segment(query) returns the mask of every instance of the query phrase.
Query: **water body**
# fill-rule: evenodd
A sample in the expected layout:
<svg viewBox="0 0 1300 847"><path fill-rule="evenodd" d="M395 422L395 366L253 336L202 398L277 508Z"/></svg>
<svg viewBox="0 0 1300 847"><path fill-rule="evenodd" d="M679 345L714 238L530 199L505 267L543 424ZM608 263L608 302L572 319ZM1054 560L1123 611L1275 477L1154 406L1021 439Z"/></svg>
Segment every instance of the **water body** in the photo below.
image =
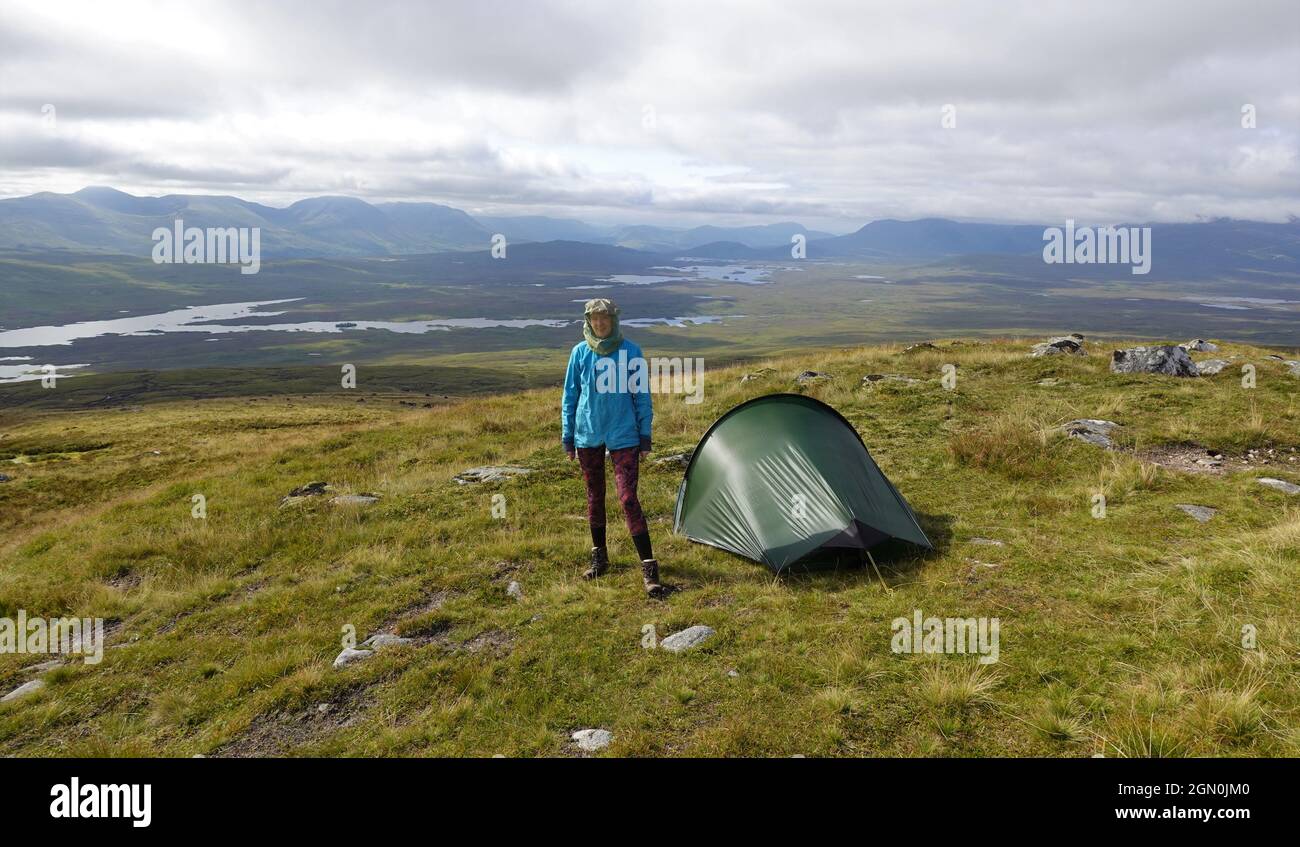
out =
<svg viewBox="0 0 1300 847"><path fill-rule="evenodd" d="M772 282L771 275L776 271L803 271L798 267L763 265L741 265L737 264L715 265L698 264L682 266L654 266L650 270L674 272L679 275L655 274L617 274L600 278L599 282L626 285L645 285L665 283L678 283L705 280L756 285Z"/></svg>
<svg viewBox="0 0 1300 847"><path fill-rule="evenodd" d="M672 318L649 318L620 320L621 326L644 327L658 324L662 324L672 327L683 327L695 325L720 324L724 316L684 316ZM741 318L745 315L729 315L728 318Z"/></svg>
<svg viewBox="0 0 1300 847"><path fill-rule="evenodd" d="M25 365L0 365L0 384L40 380L48 375L44 369L44 365L27 364ZM64 373L68 370L88 367L86 363L55 365L55 371L53 375L56 379L72 378L75 374ZM18 358L31 358L29 357L14 357Z"/></svg>
<svg viewBox="0 0 1300 847"><path fill-rule="evenodd" d="M1234 308L1227 305L1216 305L1220 304L1248 304L1252 306L1275 306L1300 305L1300 300L1231 296L1215 296L1202 298L1190 297L1183 297L1184 300L1195 300L1203 299L1211 301L1210 303L1197 303L1199 305L1222 308ZM1248 308L1248 306L1238 306L1237 308Z"/></svg>
<svg viewBox="0 0 1300 847"><path fill-rule="evenodd" d="M0 348L22 348L71 345L80 340L110 336L139 337L162 336L175 333L202 333L214 335L255 332L298 332L331 334L370 330L384 330L397 333L411 334L468 329L545 327L562 328L579 322L573 319L498 319L477 317L403 321L312 321L292 323L245 323L246 319L273 318L285 313L262 308L296 301L302 298L195 306L163 313L55 326L34 327L0 332ZM624 322L632 326L665 323L670 326L684 326L688 323L712 323L722 320L718 315L634 319ZM8 366L12 371L22 366Z"/></svg>
<svg viewBox="0 0 1300 847"><path fill-rule="evenodd" d="M749 284L763 284L771 282L771 273L776 270L796 270L792 268L757 265L736 265L693 265L681 267L663 266L652 268L654 270L670 270L688 274L697 279L702 279Z"/></svg>

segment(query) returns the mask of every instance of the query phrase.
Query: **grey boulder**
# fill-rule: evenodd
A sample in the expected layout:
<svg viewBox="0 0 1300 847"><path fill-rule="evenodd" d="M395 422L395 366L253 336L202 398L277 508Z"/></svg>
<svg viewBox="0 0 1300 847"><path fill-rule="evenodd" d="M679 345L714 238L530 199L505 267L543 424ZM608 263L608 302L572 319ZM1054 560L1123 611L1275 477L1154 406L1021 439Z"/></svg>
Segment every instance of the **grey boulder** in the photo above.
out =
<svg viewBox="0 0 1300 847"><path fill-rule="evenodd" d="M402 637L389 633L380 633L370 637L361 643L360 647L372 650L376 650L392 646L399 646L413 643L413 639Z"/></svg>
<svg viewBox="0 0 1300 847"><path fill-rule="evenodd" d="M679 653L697 646L712 638L716 633L712 628L702 625L696 625L668 636L660 642L660 648L674 653Z"/></svg>
<svg viewBox="0 0 1300 847"><path fill-rule="evenodd" d="M909 385L919 383L921 380L900 374L888 374L872 373L864 376L862 380L864 386L871 386L880 383L895 383Z"/></svg>
<svg viewBox="0 0 1300 847"><path fill-rule="evenodd" d="M825 381L831 378L828 374L807 370L798 375L794 380L800 384L805 385Z"/></svg>
<svg viewBox="0 0 1300 847"><path fill-rule="evenodd" d="M1207 522L1217 513L1217 509L1209 507L1191 504L1176 504L1175 507L1184 512L1199 522L1203 523Z"/></svg>
<svg viewBox="0 0 1300 847"><path fill-rule="evenodd" d="M1110 370L1115 373L1142 373L1161 374L1179 377L1194 377L1199 375L1196 364L1192 361L1185 348L1175 345L1160 345L1148 347L1138 347L1113 351Z"/></svg>
<svg viewBox="0 0 1300 847"><path fill-rule="evenodd" d="M612 733L604 729L582 729L573 733L571 738L583 752L595 752L603 749L609 745L613 739Z"/></svg>
<svg viewBox="0 0 1300 847"><path fill-rule="evenodd" d="M517 476L523 476L533 472L529 468L518 466L484 466L465 470L453 477L458 484L472 484L490 482L501 482Z"/></svg>
<svg viewBox="0 0 1300 847"><path fill-rule="evenodd" d="M1067 355L1088 356L1087 352L1084 346L1084 335L1077 333L1073 333L1066 336L1051 338L1044 342L1034 345L1030 356L1039 357L1054 355Z"/></svg>
<svg viewBox="0 0 1300 847"><path fill-rule="evenodd" d="M1300 494L1300 486L1280 479L1265 477L1256 479L1259 484L1282 492L1289 495Z"/></svg>
<svg viewBox="0 0 1300 847"><path fill-rule="evenodd" d="M369 658L374 655L374 651L370 650L362 649L345 648L336 658L333 663L333 667L337 669L342 668L351 663Z"/></svg>
<svg viewBox="0 0 1300 847"><path fill-rule="evenodd" d="M1111 421L1095 419L1077 419L1064 424L1060 427L1069 436L1106 449L1110 449L1114 446L1110 435L1120 424Z"/></svg>
<svg viewBox="0 0 1300 847"><path fill-rule="evenodd" d="M362 493L364 494L358 494L340 495L331 499L332 504L338 506L366 506L379 502L379 497L375 495Z"/></svg>
<svg viewBox="0 0 1300 847"><path fill-rule="evenodd" d="M45 680L38 678L25 683L13 690L0 699L0 703L14 701L40 690L46 686Z"/></svg>

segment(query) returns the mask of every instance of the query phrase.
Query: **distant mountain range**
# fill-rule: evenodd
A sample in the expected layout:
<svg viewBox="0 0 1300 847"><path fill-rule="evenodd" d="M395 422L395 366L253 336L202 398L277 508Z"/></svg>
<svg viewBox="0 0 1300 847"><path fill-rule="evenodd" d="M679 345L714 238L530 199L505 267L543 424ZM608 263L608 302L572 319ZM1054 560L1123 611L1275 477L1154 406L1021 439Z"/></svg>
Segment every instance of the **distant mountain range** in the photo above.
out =
<svg viewBox="0 0 1300 847"><path fill-rule="evenodd" d="M730 228L706 226L686 230L652 226L598 227L577 220L537 216L475 218L456 208L427 202L369 203L355 198L332 196L304 199L282 209L227 196L177 194L160 197L138 197L107 187L90 187L71 194L43 193L0 201L0 248L62 248L130 254L146 253L152 248L151 234L158 227L171 227L178 217L189 227L259 227L264 257L322 257L392 255L487 249L498 232L511 243L563 240L632 248L650 252L673 252L714 241L729 240L751 249L787 246L793 234L800 233L810 240L832 236L792 223Z"/></svg>
<svg viewBox="0 0 1300 847"><path fill-rule="evenodd" d="M147 256L152 247L151 232L181 219L187 227L260 227L263 258L386 256L489 249L494 234L503 234L511 246L532 242L566 242L547 252L572 257L586 244L663 254L727 260L779 260L791 258L791 238L798 233L807 241L807 258L913 262L961 256L1030 257L1042 253L1044 226L964 223L941 219L873 221L852 233L836 236L791 222L755 226L675 228L641 225L606 228L574 219L539 216L474 217L454 207L424 202L369 203L356 198L329 196L304 199L282 209L226 196L183 194L141 198L107 187L92 187L70 194L43 193L0 201L0 248L67 249ZM1300 221L1277 224L1223 219L1197 224L1150 224L1164 272L1187 270L1202 274L1228 268L1295 274L1300 271Z"/></svg>

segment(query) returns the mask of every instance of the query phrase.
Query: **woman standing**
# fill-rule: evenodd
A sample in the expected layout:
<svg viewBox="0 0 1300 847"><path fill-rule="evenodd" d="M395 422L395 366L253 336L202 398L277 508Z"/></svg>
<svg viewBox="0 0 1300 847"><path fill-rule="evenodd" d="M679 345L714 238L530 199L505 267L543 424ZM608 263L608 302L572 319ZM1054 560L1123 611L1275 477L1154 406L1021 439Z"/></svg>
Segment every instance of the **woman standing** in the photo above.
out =
<svg viewBox="0 0 1300 847"><path fill-rule="evenodd" d="M599 298L586 301L584 312L584 340L573 347L568 364L562 402L562 442L569 460L578 459L586 485L588 514L592 544L590 567L582 577L594 580L610 568L606 546L605 483L605 454L608 449L626 522L641 561L644 585L648 596L658 599L666 595L671 588L660 583L657 560L653 556L647 525L637 495L639 461L651 451L652 404L644 358L639 346L622 336L618 321L619 309L611 300ZM632 371L639 367L642 371L641 379L633 379Z"/></svg>

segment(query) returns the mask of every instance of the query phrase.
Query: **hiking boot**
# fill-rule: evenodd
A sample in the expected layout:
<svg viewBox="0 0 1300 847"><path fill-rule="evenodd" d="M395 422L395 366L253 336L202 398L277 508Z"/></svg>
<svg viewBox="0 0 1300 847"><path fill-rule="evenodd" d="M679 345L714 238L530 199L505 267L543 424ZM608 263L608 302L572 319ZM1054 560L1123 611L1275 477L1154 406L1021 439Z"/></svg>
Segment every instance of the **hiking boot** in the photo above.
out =
<svg viewBox="0 0 1300 847"><path fill-rule="evenodd" d="M661 599L666 596L673 590L672 586L665 585L660 582L659 570L657 559L642 560L643 583L648 596L655 599Z"/></svg>
<svg viewBox="0 0 1300 847"><path fill-rule="evenodd" d="M582 574L583 579L590 580L594 579L606 573L609 567L609 561L606 548L602 547L593 547L591 551L590 568Z"/></svg>

